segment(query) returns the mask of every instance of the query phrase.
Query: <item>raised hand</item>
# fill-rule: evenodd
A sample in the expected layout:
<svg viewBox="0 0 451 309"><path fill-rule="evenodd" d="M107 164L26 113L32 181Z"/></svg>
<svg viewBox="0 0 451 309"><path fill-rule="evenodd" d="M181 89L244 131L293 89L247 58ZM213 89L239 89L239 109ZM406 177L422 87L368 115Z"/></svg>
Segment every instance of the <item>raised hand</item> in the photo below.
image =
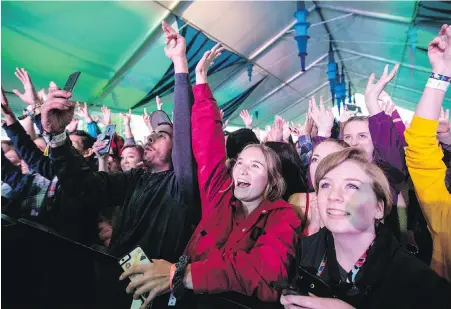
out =
<svg viewBox="0 0 451 309"><path fill-rule="evenodd" d="M385 91L382 91L378 99L380 103L382 111L384 111L387 115L391 116L394 111L396 108L396 107L391 98Z"/></svg>
<svg viewBox="0 0 451 309"><path fill-rule="evenodd" d="M105 126L111 124L111 111L108 107L104 106L103 105L101 109L102 115L102 117L96 116L98 117L93 118L95 122L99 122L99 121Z"/></svg>
<svg viewBox="0 0 451 309"><path fill-rule="evenodd" d="M303 128L303 135L310 135L312 131L314 123L314 122L309 113L307 113L307 115ZM309 100L309 107L310 105L311 104Z"/></svg>
<svg viewBox="0 0 451 309"><path fill-rule="evenodd" d="M46 101L47 97L46 89L44 88L42 88L39 92L38 90L38 94L37 92L39 100L44 103Z"/></svg>
<svg viewBox="0 0 451 309"><path fill-rule="evenodd" d="M156 100L157 110L161 110L160 111L162 110L163 102L162 103L159 96L156 96Z"/></svg>
<svg viewBox="0 0 451 309"><path fill-rule="evenodd" d="M348 108L345 104L345 108L344 111L341 112L340 117L340 123L343 123L350 119L352 117L356 115L358 111L357 110L357 109L353 111L348 110Z"/></svg>
<svg viewBox="0 0 451 309"><path fill-rule="evenodd" d="M446 76L451 76L451 27L446 24L440 28L439 36L434 38L431 42L428 47L428 56L434 73L442 74Z"/></svg>
<svg viewBox="0 0 451 309"><path fill-rule="evenodd" d="M4 92L3 88L1 88L1 112L4 117L5 117L5 121L8 126L12 124L17 121L17 120L9 105L8 101Z"/></svg>
<svg viewBox="0 0 451 309"><path fill-rule="evenodd" d="M142 116L145 124L148 129L149 129L149 133L152 133L153 131L153 129L151 125L150 118L150 117L147 112L146 108L144 108L144 111Z"/></svg>
<svg viewBox="0 0 451 309"><path fill-rule="evenodd" d="M446 113L443 108L442 106L441 111L439 118L439 124L437 129L437 133L445 133L449 132L450 128L449 111L447 108Z"/></svg>
<svg viewBox="0 0 451 309"><path fill-rule="evenodd" d="M37 103L39 101L39 97L33 85L28 73L25 69L21 68L16 68L16 72L15 73L16 77L20 80L23 85L24 89L24 91L22 94L19 90L15 89L12 90L23 102L29 105L33 105Z"/></svg>
<svg viewBox="0 0 451 309"><path fill-rule="evenodd" d="M207 83L207 75L209 67L214 63L214 60L218 58L225 49L226 48L222 47L220 43L218 43L210 50L206 52L205 52L203 56L199 62L196 67L196 84L203 84Z"/></svg>
<svg viewBox="0 0 451 309"><path fill-rule="evenodd" d="M63 132L72 119L74 114L75 104L68 101L68 99L72 97L72 93L62 90L54 90L49 93L46 103L42 105L41 110L41 120L44 131L53 134L59 134Z"/></svg>
<svg viewBox="0 0 451 309"><path fill-rule="evenodd" d="M267 141L283 142L283 132L284 120L279 116L277 115L276 114L274 123L269 134L270 140Z"/></svg>
<svg viewBox="0 0 451 309"><path fill-rule="evenodd" d="M253 118L249 113L247 109L240 111L240 116L244 123L246 128L252 129L252 126Z"/></svg>
<svg viewBox="0 0 451 309"><path fill-rule="evenodd" d="M70 123L66 126L66 130L70 133L75 132L78 128L79 119L74 117L73 117Z"/></svg>
<svg viewBox="0 0 451 309"><path fill-rule="evenodd" d="M186 53L186 45L185 38L178 33L169 25L163 21L162 24L162 29L165 35L165 44L166 46L164 50L167 57L174 61L174 58L181 57L185 57Z"/></svg>
<svg viewBox="0 0 451 309"><path fill-rule="evenodd" d="M124 126L130 126L131 118L132 112L131 114L131 109L129 109L128 113L121 113L121 115L123 119Z"/></svg>
<svg viewBox="0 0 451 309"><path fill-rule="evenodd" d="M334 117L332 112L330 108L325 108L323 96L320 97L320 103L319 107L317 106L316 99L313 95L312 99L309 103L309 113L310 117L315 123L318 128L318 132L325 134L325 137L331 137L331 130L333 126L334 121Z"/></svg>
<svg viewBox="0 0 451 309"><path fill-rule="evenodd" d="M365 91L365 102L367 106L370 116L378 114L382 111L378 103L378 99L384 89L388 84L394 77L396 73L399 68L399 64L396 64L390 73L388 73L388 65L385 66L384 71L382 75L376 83L374 83L376 77L374 73L371 74L368 81Z"/></svg>
<svg viewBox="0 0 451 309"><path fill-rule="evenodd" d="M223 130L227 127L229 123L229 119L225 121L224 121L223 117L224 119L224 112L225 111L221 110L220 111L221 120L223 124L222 126Z"/></svg>
<svg viewBox="0 0 451 309"><path fill-rule="evenodd" d="M89 108L88 110L87 104L85 101L83 105L82 105L77 102L76 106L77 108L76 115L80 117L81 118L85 119L88 123L92 122L92 119L89 113Z"/></svg>

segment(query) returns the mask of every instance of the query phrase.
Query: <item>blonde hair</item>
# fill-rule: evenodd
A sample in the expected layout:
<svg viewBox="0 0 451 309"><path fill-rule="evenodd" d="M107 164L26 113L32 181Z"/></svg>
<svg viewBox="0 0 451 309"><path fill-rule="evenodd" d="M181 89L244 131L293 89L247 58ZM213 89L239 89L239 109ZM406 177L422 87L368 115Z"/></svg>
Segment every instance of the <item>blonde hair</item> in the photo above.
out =
<svg viewBox="0 0 451 309"><path fill-rule="evenodd" d="M261 150L264 156L267 163L268 175L268 183L266 186L263 196L265 200L274 201L281 199L286 189L286 184L284 179L282 175L282 165L279 157L276 152L267 146L262 144L250 144L245 147L242 152L249 148L257 148Z"/></svg>
<svg viewBox="0 0 451 309"><path fill-rule="evenodd" d="M352 116L346 121L341 124L340 132L340 136L343 136L345 127L349 124L349 123L358 121L363 122L368 122L369 117L367 116Z"/></svg>
<svg viewBox="0 0 451 309"><path fill-rule="evenodd" d="M368 160L366 153L362 150L354 147L350 147L335 153L333 153L324 158L319 164L316 172L315 181L316 188L319 188L319 183L321 179L325 177L325 175L346 161L351 161L359 165L372 180L372 188L378 202L383 202L384 206L384 218L390 213L392 207L392 203L389 183L383 171L377 166Z"/></svg>

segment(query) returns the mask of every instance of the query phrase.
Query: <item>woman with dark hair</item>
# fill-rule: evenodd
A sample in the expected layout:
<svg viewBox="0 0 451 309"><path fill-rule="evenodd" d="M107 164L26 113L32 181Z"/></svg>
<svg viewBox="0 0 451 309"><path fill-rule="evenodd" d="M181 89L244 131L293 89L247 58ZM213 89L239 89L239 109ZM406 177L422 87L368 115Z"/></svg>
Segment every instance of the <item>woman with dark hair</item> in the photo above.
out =
<svg viewBox="0 0 451 309"><path fill-rule="evenodd" d="M306 183L305 172L302 168L302 164L299 156L296 150L293 145L281 142L266 142L265 145L274 150L278 154L282 164L282 175L287 185L287 187L283 198L286 202L292 194L300 192L307 192L308 188Z"/></svg>

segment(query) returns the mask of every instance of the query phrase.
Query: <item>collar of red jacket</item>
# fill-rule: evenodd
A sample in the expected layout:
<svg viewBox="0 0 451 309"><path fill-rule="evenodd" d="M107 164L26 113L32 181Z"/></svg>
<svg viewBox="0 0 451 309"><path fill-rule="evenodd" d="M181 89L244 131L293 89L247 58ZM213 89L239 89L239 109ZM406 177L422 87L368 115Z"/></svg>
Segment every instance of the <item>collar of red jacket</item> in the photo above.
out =
<svg viewBox="0 0 451 309"><path fill-rule="evenodd" d="M287 208L292 208L292 206L287 202L281 199L272 202L268 200L263 201L254 211L260 212L263 214L273 210ZM232 203L231 201L231 206L232 206L235 211L237 207L241 206L241 201L240 201L235 198L234 197Z"/></svg>

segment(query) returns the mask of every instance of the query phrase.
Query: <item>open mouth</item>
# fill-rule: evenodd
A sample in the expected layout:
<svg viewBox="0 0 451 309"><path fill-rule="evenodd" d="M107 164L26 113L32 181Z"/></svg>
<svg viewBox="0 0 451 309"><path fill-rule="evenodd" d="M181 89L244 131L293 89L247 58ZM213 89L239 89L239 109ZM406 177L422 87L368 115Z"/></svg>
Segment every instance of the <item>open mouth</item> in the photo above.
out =
<svg viewBox="0 0 451 309"><path fill-rule="evenodd" d="M350 213L342 210L336 209L328 209L326 210L328 215L333 216L341 217L350 216Z"/></svg>
<svg viewBox="0 0 451 309"><path fill-rule="evenodd" d="M248 181L240 179L238 179L237 183L237 187L242 188L246 188L250 186L250 183Z"/></svg>

